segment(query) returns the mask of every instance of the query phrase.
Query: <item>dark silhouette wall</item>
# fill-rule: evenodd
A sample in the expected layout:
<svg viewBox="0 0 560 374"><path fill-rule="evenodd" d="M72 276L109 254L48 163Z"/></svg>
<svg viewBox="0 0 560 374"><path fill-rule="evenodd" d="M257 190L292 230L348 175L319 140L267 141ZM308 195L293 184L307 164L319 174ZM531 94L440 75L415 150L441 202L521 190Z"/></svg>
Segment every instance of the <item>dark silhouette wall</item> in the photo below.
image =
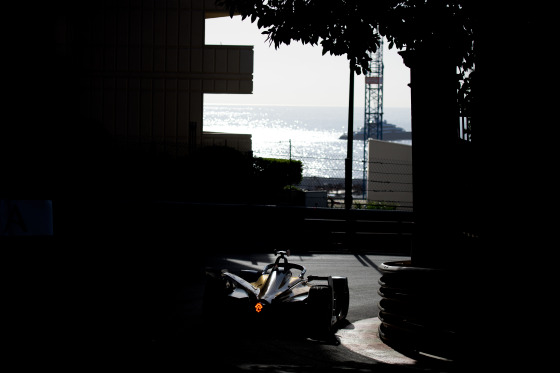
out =
<svg viewBox="0 0 560 374"><path fill-rule="evenodd" d="M37 2L29 6L12 5L5 10L11 17L3 26L6 84L5 116L10 119L4 129L6 136L2 136L2 158L11 160L9 167L19 188L45 179L70 178L81 169L87 177L90 168L96 168L99 172L112 167L110 160L116 157L115 152L141 151L146 153L179 156L187 155L201 145L203 102L203 93L252 93L253 47L225 46L204 46L205 17L224 16L212 1L97 1L85 3L61 0L47 3ZM66 180L58 182L57 188L65 188Z"/></svg>

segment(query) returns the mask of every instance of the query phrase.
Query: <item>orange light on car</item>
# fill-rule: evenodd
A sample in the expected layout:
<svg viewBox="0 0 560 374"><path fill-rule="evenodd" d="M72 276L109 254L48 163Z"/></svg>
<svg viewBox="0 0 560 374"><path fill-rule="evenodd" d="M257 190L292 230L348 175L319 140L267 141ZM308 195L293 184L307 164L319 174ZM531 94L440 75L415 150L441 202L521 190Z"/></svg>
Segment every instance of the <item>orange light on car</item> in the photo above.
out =
<svg viewBox="0 0 560 374"><path fill-rule="evenodd" d="M263 306L260 302L256 304L255 307L256 312L259 313L262 311L263 307Z"/></svg>

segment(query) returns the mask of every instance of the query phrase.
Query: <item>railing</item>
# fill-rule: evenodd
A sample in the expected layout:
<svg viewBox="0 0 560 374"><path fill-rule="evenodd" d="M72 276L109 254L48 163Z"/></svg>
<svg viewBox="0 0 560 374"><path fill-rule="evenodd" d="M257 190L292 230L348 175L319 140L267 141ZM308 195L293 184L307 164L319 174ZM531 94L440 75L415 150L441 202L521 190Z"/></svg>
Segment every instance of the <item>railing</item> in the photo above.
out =
<svg viewBox="0 0 560 374"><path fill-rule="evenodd" d="M148 204L145 209L147 216L161 217L156 223L161 234L168 232L174 236L182 236L206 251L218 250L223 252L232 251L268 252L282 248L321 252L354 250L405 255L409 255L413 229L413 216L411 212L392 211L344 210L338 209L297 207L287 206L271 206L244 204L200 204L192 203L160 202Z"/></svg>

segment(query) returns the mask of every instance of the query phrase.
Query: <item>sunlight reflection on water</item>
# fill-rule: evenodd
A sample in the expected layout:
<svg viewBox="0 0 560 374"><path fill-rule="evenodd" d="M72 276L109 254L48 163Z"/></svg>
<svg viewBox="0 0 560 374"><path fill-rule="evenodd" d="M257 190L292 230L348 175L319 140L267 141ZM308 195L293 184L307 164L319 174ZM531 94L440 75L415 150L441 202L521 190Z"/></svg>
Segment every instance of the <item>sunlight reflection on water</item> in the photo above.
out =
<svg viewBox="0 0 560 374"><path fill-rule="evenodd" d="M347 117L347 109L343 108L276 107L256 106L243 106L207 105L204 109L204 131L251 134L254 155L258 157L287 158L302 160L304 168L304 176L314 176L336 178L344 178L344 162L347 151L347 141L338 138L345 132ZM364 150L362 141L355 141L353 147L353 178L361 178L363 170ZM355 119L354 125L355 131L363 126L363 116Z"/></svg>

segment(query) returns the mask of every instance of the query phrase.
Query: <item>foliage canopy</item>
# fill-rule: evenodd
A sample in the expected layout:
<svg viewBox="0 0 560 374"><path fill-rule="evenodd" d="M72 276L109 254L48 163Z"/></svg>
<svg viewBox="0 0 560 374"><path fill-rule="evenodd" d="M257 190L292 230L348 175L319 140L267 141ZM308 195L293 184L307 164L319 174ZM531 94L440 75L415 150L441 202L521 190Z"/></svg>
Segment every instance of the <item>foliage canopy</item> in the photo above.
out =
<svg viewBox="0 0 560 374"><path fill-rule="evenodd" d="M243 19L249 17L268 36L267 40L277 48L282 44L289 45L291 41L298 41L304 44L321 45L323 54L347 55L351 68L359 74L368 70L369 57L368 52L375 52L380 45L381 36L387 38L390 48L395 47L412 51L426 46L449 50L462 72L473 68L473 31L469 3L465 0L408 0L404 1L388 0L217 0L217 4L228 8L231 16L239 13Z"/></svg>

